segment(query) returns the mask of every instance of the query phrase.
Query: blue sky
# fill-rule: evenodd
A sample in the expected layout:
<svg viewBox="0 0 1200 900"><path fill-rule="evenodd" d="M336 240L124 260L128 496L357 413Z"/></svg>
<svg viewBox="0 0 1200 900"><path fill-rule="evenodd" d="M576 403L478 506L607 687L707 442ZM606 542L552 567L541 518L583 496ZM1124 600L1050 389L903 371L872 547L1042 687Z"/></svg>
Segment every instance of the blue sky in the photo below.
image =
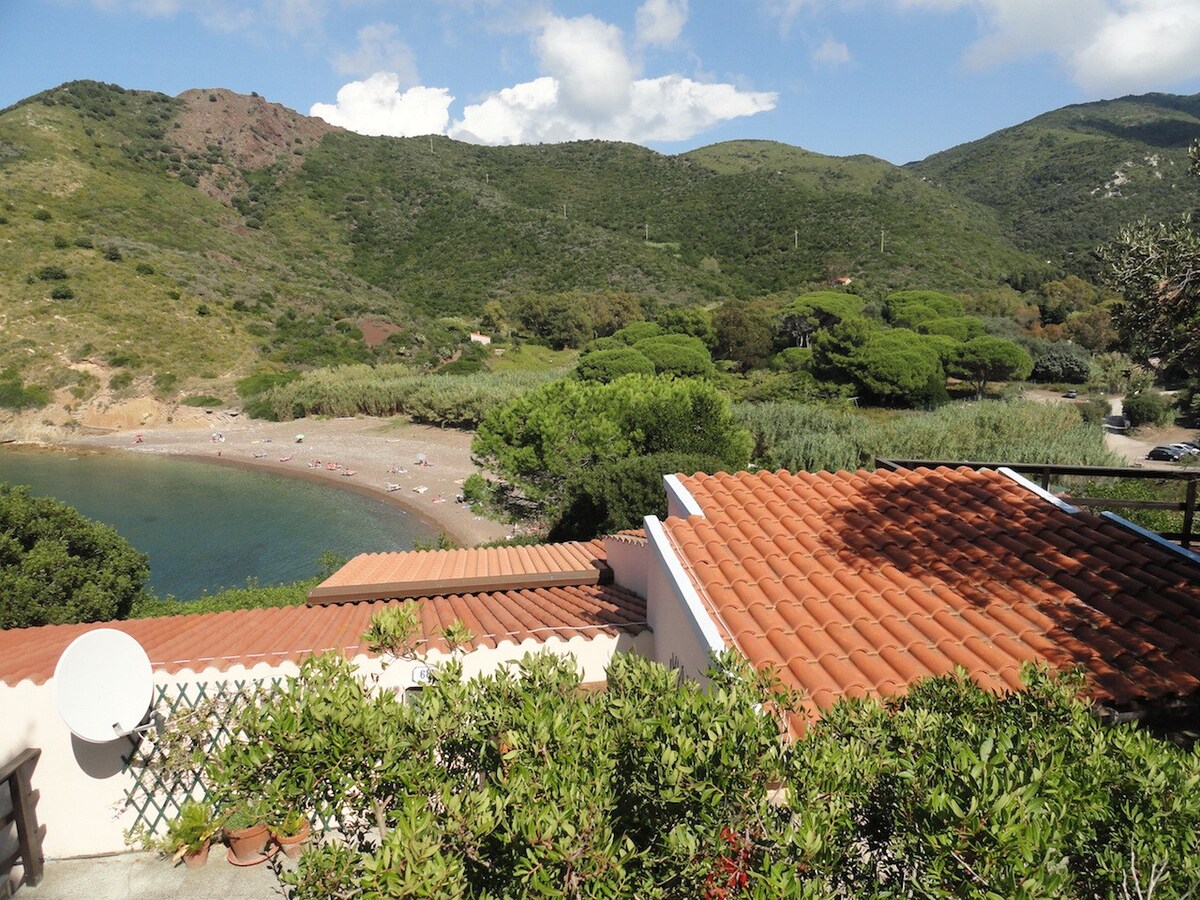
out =
<svg viewBox="0 0 1200 900"><path fill-rule="evenodd" d="M829 155L871 154L901 164L1069 104L1150 91L1200 93L1200 0L650 0L604 3L540 0L0 0L0 107L64 81L87 78L176 94L188 88L225 87L271 100L367 134L439 134L491 144L596 138L634 141L670 154L734 137L777 140Z"/></svg>

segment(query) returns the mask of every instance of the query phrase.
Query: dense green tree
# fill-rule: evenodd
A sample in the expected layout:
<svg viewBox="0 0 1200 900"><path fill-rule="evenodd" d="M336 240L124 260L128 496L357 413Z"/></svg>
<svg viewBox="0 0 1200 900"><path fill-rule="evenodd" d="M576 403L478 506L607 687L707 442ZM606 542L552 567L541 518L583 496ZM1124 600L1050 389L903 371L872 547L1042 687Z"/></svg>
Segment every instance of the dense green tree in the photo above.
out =
<svg viewBox="0 0 1200 900"><path fill-rule="evenodd" d="M568 294L551 295L539 294L530 294L517 298L513 315L530 335L544 341L555 349L579 347L594 337L592 319L586 305L580 302L578 297Z"/></svg>
<svg viewBox="0 0 1200 900"><path fill-rule="evenodd" d="M834 291L820 291L805 294L785 306L781 311L777 328L776 344L780 347L808 347L814 333L828 329L849 317L862 315L865 305L863 300L856 295Z"/></svg>
<svg viewBox="0 0 1200 900"><path fill-rule="evenodd" d="M994 381L1002 381L1025 378L1030 372L1033 364L1030 355L1016 343L991 336L980 336L957 346L949 367L950 374L965 380L975 388L977 399L982 399L988 383Z"/></svg>
<svg viewBox="0 0 1200 900"><path fill-rule="evenodd" d="M1122 406L1123 413L1132 427L1167 425L1173 417L1173 401L1167 396L1155 390L1144 390L1125 397Z"/></svg>
<svg viewBox="0 0 1200 900"><path fill-rule="evenodd" d="M139 553L111 527L85 517L72 508L51 498L33 496L28 488L0 483L0 627L4 628L100 621L127 617L149 574L146 556Z"/></svg>
<svg viewBox="0 0 1200 900"><path fill-rule="evenodd" d="M1091 354L1081 346L1068 342L1056 342L1036 357L1031 373L1031 380L1043 383L1058 383L1083 384L1089 380L1091 367Z"/></svg>
<svg viewBox="0 0 1200 900"><path fill-rule="evenodd" d="M1074 314L1067 319L1063 326L1063 335L1093 353L1100 353L1112 348L1119 337L1113 323L1112 308L1106 305L1093 307L1085 311Z"/></svg>
<svg viewBox="0 0 1200 900"><path fill-rule="evenodd" d="M733 422L728 400L707 381L695 379L678 380L629 374L609 384L566 379L545 384L488 413L480 424L471 448L476 462L502 479L498 501L514 515L539 519L555 515L566 500L566 483L586 470L633 457L671 451L716 457L732 469L743 468L749 460L750 436Z"/></svg>
<svg viewBox="0 0 1200 900"><path fill-rule="evenodd" d="M810 348L788 347L771 357L769 361L769 366L772 370L794 372L811 370L814 351Z"/></svg>
<svg viewBox="0 0 1200 900"><path fill-rule="evenodd" d="M658 336L664 333L663 327L656 323L643 321L630 324L616 331L611 335L611 339L626 345L631 346L641 340Z"/></svg>
<svg viewBox="0 0 1200 900"><path fill-rule="evenodd" d="M727 467L726 463L716 457L668 452L662 452L602 465L583 472L567 483L564 508L548 531L550 541L585 540L626 529L640 528L646 515L666 518L667 500L662 476L675 473L692 474L699 472L714 473Z"/></svg>
<svg viewBox="0 0 1200 900"><path fill-rule="evenodd" d="M853 380L855 369L853 359L863 346L882 326L872 320L860 317L850 317L815 335L812 344L812 370L818 377L843 382Z"/></svg>
<svg viewBox="0 0 1200 900"><path fill-rule="evenodd" d="M774 312L768 304L739 301L726 301L712 318L717 335L717 346L713 357L734 362L743 371L762 367L771 354L774 337Z"/></svg>
<svg viewBox="0 0 1200 900"><path fill-rule="evenodd" d="M939 292L923 290L896 291L886 297L885 306L887 320L898 327L915 329L919 324L937 319L959 317L964 314L963 303L955 297Z"/></svg>
<svg viewBox="0 0 1200 900"><path fill-rule="evenodd" d="M1145 363L1157 362L1156 368L1176 367L1195 379L1200 377L1200 236L1189 214L1170 222L1154 223L1144 220L1121 231L1115 241L1100 250L1101 259L1107 264L1107 282L1125 298L1113 308L1114 320L1124 344L1136 360ZM1192 164L1189 170L1192 175L1200 175L1200 140L1190 147Z"/></svg>
<svg viewBox="0 0 1200 900"><path fill-rule="evenodd" d="M667 334L638 341L633 348L651 361L657 374L681 377L710 376L714 370L712 359L704 343L698 338L680 334Z"/></svg>
<svg viewBox="0 0 1200 900"><path fill-rule="evenodd" d="M941 318L925 321L920 324L917 330L925 334L946 336L962 342L984 335L986 331L985 323L981 319L971 316Z"/></svg>
<svg viewBox="0 0 1200 900"><path fill-rule="evenodd" d="M1045 282L1037 291L1038 303L1042 324L1062 324L1073 314L1086 310L1099 302L1099 292L1097 288L1074 275L1070 275L1063 279Z"/></svg>
<svg viewBox="0 0 1200 900"><path fill-rule="evenodd" d="M654 321L667 333L684 334L699 338L711 352L716 347L717 337L711 314L703 308L675 306L665 309L655 317Z"/></svg>
<svg viewBox="0 0 1200 900"><path fill-rule="evenodd" d="M600 349L581 356L576 368L576 373L580 379L607 383L627 374L641 374L654 375L656 366L646 355L631 347L622 347L610 349ZM599 340L611 340L606 338Z"/></svg>
<svg viewBox="0 0 1200 900"><path fill-rule="evenodd" d="M853 376L870 398L885 405L922 407L933 406L946 400L945 375L937 344L907 329L896 328L873 333L854 354L851 361Z"/></svg>

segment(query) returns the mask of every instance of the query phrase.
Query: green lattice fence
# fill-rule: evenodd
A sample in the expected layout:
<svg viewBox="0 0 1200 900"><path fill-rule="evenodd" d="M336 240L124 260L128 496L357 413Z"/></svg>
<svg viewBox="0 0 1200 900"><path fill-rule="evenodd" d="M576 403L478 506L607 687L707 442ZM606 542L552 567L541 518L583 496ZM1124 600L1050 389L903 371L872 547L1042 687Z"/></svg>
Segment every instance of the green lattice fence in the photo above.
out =
<svg viewBox="0 0 1200 900"><path fill-rule="evenodd" d="M131 749L124 758L124 771L132 775L134 784L125 792L125 806L137 813L131 831L156 836L165 833L166 825L179 814L180 806L189 799L207 801L210 793L203 776L203 761L216 749L234 737L227 726L231 712L239 704L253 701L281 686L285 679L277 677L269 680L239 680L163 686L156 684L152 718L153 727L145 733L130 735Z"/></svg>

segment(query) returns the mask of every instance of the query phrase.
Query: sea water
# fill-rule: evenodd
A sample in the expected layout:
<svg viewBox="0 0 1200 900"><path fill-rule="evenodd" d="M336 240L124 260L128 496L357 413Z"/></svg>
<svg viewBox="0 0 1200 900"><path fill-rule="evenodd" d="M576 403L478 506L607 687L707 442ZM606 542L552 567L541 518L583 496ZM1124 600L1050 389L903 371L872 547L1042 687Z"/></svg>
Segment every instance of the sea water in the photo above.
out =
<svg viewBox="0 0 1200 900"><path fill-rule="evenodd" d="M242 585L251 577L263 585L292 582L318 573L320 555L327 550L347 557L358 553L412 549L414 541L427 541L434 535L430 527L391 504L354 492L301 479L221 465L135 453L76 454L1 447L0 452L0 482L28 485L35 494L55 497L89 517L112 526L151 561L149 587L159 596L173 595L184 600Z"/></svg>

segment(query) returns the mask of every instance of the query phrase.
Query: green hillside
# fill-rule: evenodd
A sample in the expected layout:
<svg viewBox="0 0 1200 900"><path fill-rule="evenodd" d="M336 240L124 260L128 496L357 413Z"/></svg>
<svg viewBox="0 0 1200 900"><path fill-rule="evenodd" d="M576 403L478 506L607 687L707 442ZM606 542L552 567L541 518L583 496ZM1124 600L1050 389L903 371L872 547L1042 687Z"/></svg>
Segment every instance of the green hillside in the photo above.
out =
<svg viewBox="0 0 1200 900"><path fill-rule="evenodd" d="M1200 183L1187 177L1187 146L1200 135L1200 96L1148 95L1069 106L906 166L908 170L996 210L1014 243L1047 259L1062 261L1069 270L1086 273L1095 270L1091 254L1097 245L1111 238L1119 225L1145 217L1158 220L1200 207Z"/></svg>
<svg viewBox="0 0 1200 900"><path fill-rule="evenodd" d="M1157 96L1064 109L905 169L865 156L833 159L771 142L737 140L670 158L634 145L595 141L519 147L480 147L445 139L364 138L251 96L197 89L175 98L91 82L73 82L0 111L0 311L7 340L0 342L0 367L82 397L119 369L118 389L165 396L224 387L252 371L355 361L393 361L437 343L445 328L474 324L489 299L510 310L524 295L627 290L651 304L700 303L800 290L848 275L875 295L903 287L967 292L1057 271L1065 254L1082 255L1134 214L1162 214L1194 206L1196 188L1183 186L1184 146L1200 128L1200 99ZM1092 194L1124 165L1124 180L1110 198ZM371 330L398 338L372 349L361 336Z"/></svg>

